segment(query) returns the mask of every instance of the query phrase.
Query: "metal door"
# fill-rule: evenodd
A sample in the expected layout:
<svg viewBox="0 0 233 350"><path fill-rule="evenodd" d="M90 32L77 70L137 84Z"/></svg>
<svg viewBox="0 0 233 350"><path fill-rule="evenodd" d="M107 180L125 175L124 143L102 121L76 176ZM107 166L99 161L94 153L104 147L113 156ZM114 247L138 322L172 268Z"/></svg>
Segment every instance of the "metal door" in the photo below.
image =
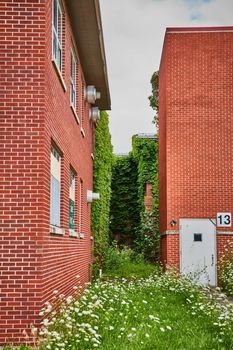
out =
<svg viewBox="0 0 233 350"><path fill-rule="evenodd" d="M216 237L215 220L211 219L180 219L180 254L181 274L190 275L198 284L216 286Z"/></svg>

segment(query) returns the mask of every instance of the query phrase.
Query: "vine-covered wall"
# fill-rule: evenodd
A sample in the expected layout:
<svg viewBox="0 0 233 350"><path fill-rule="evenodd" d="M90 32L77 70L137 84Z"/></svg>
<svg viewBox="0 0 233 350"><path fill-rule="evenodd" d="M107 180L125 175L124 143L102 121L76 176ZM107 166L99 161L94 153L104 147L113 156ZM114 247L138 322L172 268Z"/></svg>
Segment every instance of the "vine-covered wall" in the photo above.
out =
<svg viewBox="0 0 233 350"><path fill-rule="evenodd" d="M117 240L119 244L126 244L132 246L134 241L136 238L138 226L140 222L140 211L138 198L137 177L138 171L137 162L131 154L121 157L116 157L116 161L113 168L112 185L111 212L111 222L110 224L111 238Z"/></svg>
<svg viewBox="0 0 233 350"><path fill-rule="evenodd" d="M135 135L132 139L132 151L129 155L122 157L117 157L113 170L112 184L111 215L111 220L110 229L112 238L117 240L121 244L127 244L145 255L146 258L156 257L158 249L158 142L156 136L148 135L141 137ZM153 200L153 212L145 210L144 203L146 188L146 183L152 184Z"/></svg>
<svg viewBox="0 0 233 350"><path fill-rule="evenodd" d="M157 259L158 255L159 242L158 229L158 140L157 136L150 135L143 137L136 135L132 139L132 153L138 164L138 195L139 205L141 209L140 212L140 226L139 224L136 245L136 249L144 254L146 259ZM147 182L152 185L153 205L153 211L145 209L144 202Z"/></svg>
<svg viewBox="0 0 233 350"><path fill-rule="evenodd" d="M94 167L94 181L93 188L94 192L100 193L100 200L92 202L92 232L94 236L94 252L95 256L102 256L103 252L107 245L109 240L109 217L111 193L111 184L113 160L114 160L110 134L109 129L109 122L108 115L105 111L101 111L101 116L96 128L95 137Z"/></svg>

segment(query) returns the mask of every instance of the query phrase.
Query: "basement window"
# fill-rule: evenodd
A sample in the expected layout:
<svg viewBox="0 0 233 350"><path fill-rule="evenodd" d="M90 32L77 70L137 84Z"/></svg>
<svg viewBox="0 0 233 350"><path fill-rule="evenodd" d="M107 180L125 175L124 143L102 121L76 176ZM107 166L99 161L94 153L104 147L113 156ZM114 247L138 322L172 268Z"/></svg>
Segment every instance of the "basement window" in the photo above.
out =
<svg viewBox="0 0 233 350"><path fill-rule="evenodd" d="M53 53L53 57L60 72L61 74L62 70L62 18L63 16L61 4L59 0L53 0L53 7L52 28L52 41Z"/></svg>

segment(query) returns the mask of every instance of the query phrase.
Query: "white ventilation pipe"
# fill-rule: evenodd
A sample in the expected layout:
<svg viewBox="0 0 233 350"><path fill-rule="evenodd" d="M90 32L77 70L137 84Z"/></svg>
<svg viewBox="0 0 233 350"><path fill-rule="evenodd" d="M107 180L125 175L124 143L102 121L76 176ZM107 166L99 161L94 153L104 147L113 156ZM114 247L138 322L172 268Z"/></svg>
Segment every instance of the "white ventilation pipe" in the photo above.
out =
<svg viewBox="0 0 233 350"><path fill-rule="evenodd" d="M87 201L88 203L92 203L94 199L95 200L99 200L100 198L100 194L98 193L92 192L91 190L87 190Z"/></svg>
<svg viewBox="0 0 233 350"><path fill-rule="evenodd" d="M98 107L92 107L89 112L89 116L91 120L95 123L98 121L99 121L100 117L100 112Z"/></svg>
<svg viewBox="0 0 233 350"><path fill-rule="evenodd" d="M85 98L89 103L94 104L97 99L100 99L101 95L101 93L96 91L96 90L95 86L91 85L90 85L86 87L85 92Z"/></svg>

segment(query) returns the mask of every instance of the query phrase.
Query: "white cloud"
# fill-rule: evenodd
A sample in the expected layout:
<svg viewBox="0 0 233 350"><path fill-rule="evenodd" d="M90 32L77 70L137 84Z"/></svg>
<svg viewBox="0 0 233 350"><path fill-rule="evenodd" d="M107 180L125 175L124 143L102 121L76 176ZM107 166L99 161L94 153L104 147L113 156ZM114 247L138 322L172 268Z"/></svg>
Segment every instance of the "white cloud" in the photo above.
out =
<svg viewBox="0 0 233 350"><path fill-rule="evenodd" d="M106 52L112 105L112 110L109 114L112 137L115 152L128 152L131 147L131 136L136 133L147 132L155 132L154 124L152 124L153 112L149 105L148 97L150 93L150 79L153 72L159 68L164 35L166 27L220 25L230 25L232 20L233 0L201 0L191 6L184 0L100 0Z"/></svg>

